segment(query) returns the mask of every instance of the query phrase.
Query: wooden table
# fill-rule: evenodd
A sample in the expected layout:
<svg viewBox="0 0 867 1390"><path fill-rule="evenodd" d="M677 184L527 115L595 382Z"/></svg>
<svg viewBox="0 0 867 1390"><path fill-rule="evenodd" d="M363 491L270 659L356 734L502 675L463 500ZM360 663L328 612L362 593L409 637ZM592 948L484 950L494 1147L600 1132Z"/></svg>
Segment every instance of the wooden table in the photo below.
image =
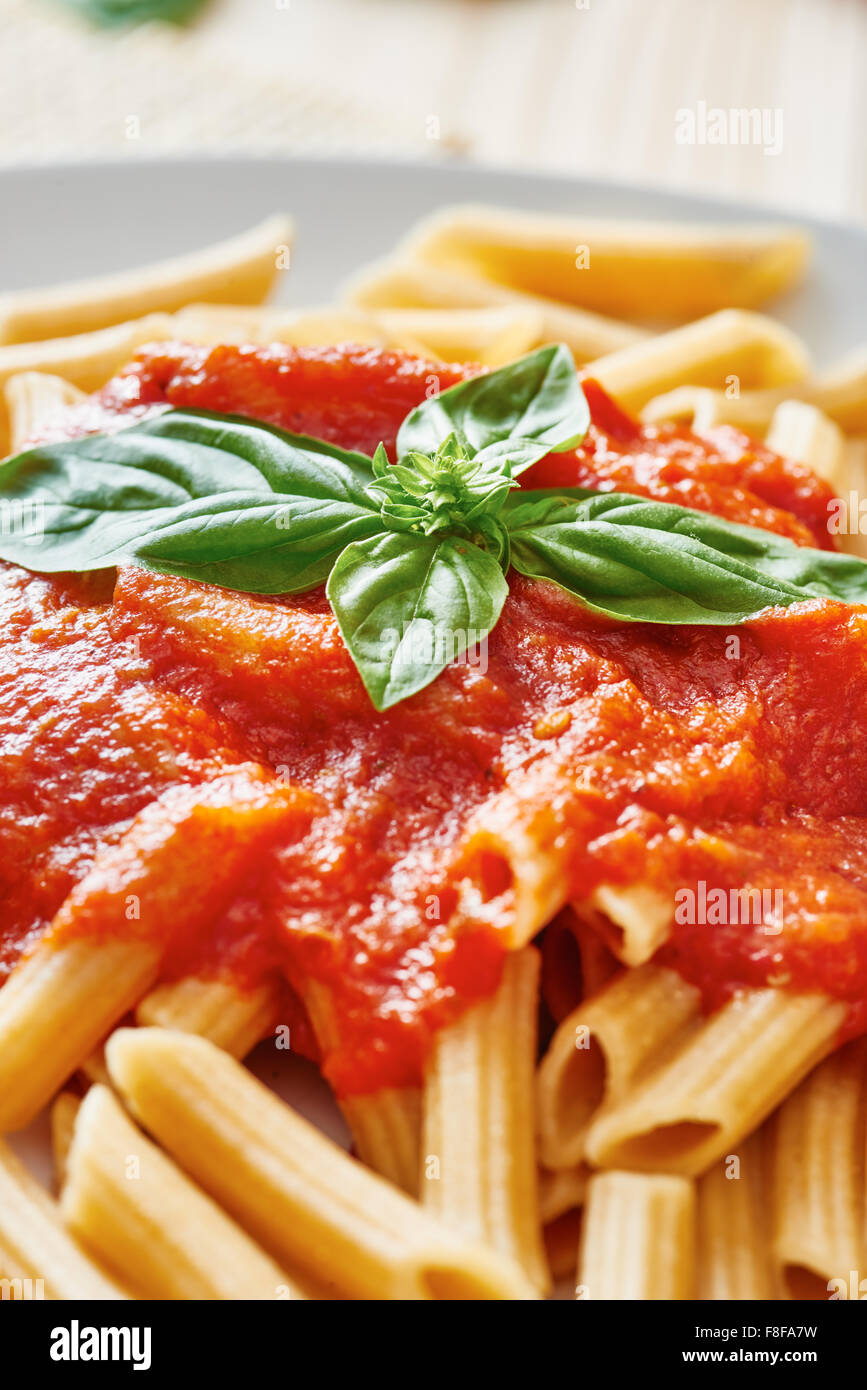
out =
<svg viewBox="0 0 867 1390"><path fill-rule="evenodd" d="M867 221L867 91L867 4L862 0L216 0L194 28L180 34L153 27L125 36L99 34L64 16L49 0L0 0L4 45L0 63L0 161L122 153L129 156L201 149L382 152L422 158L461 158L706 191L837 219ZM758 143L741 143L740 113L756 112Z"/></svg>

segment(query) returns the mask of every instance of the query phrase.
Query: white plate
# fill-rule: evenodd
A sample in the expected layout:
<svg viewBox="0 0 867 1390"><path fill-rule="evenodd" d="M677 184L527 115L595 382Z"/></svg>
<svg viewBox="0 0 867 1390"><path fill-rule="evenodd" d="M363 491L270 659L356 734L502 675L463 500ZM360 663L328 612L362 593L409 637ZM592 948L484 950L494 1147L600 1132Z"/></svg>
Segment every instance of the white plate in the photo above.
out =
<svg viewBox="0 0 867 1390"><path fill-rule="evenodd" d="M199 247L240 231L275 210L289 210L297 219L297 248L280 298L302 305L329 302L337 285L353 270L388 251L419 216L450 202L483 201L519 208L631 218L769 222L767 210L700 197L571 179L464 166L282 159L198 159L138 161L0 171L0 290L40 285L132 266ZM815 238L815 264L806 286L775 305L773 312L803 335L820 364L864 340L867 299L867 234L861 230L787 216L777 220L808 226Z"/></svg>
<svg viewBox="0 0 867 1390"><path fill-rule="evenodd" d="M460 166L281 159L135 161L0 171L0 292L131 267L198 248L240 231L276 210L287 210L297 218L297 246L279 298L302 306L328 302L341 281L363 264L386 253L419 216L450 202L481 201L527 209L614 217L735 222L772 220L766 210L699 197L570 179ZM803 335L819 364L864 341L867 298L867 236L862 230L786 216L777 220L808 226L815 239L815 264L806 286L774 305L773 312ZM264 1045L253 1059L257 1073L341 1142L347 1142L346 1128L312 1067ZM51 1176L45 1116L26 1133L15 1137L14 1144L45 1181Z"/></svg>

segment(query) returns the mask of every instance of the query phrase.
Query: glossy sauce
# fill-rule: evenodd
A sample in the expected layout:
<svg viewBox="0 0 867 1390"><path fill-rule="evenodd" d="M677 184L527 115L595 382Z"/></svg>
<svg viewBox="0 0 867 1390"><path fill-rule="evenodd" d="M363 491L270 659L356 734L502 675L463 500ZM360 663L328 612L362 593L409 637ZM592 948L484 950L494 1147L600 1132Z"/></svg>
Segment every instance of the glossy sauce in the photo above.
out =
<svg viewBox="0 0 867 1390"><path fill-rule="evenodd" d="M343 647L322 591L291 599L257 598L124 567L116 578L47 579L5 566L0 657L0 890L4 894L0 965L5 970L45 931L70 888L143 807L168 787L213 779L225 768L251 761L322 798L306 835L252 854L244 881L221 917L193 936L158 928L170 942L166 974L228 972L244 982L281 968L300 993L311 978L327 984L339 1005L340 1040L324 1059L330 1079L345 1092L416 1080L433 1029L497 985L509 896L477 922L459 913L461 836L494 797L511 790L529 817L541 808L556 820L573 898L584 897L599 883L651 882L667 895L688 886L753 887L783 894L783 931L770 936L754 925L678 926L660 956L700 985L711 1007L744 982L826 990L850 1002L850 1032L867 1026L867 772L858 751L867 720L867 610L814 600L736 628L740 652L733 658L727 630L620 625L596 618L555 587L512 576L510 599L488 645L487 666L453 665L427 690L383 715L375 712ZM402 416L432 388L458 381L463 373L368 349L193 349L174 345L145 353L97 397L70 412L63 431L110 428L165 403L246 414L369 452L381 437L391 449ZM579 452L543 459L524 483L615 487L700 508L826 546L827 486L727 427L700 438L677 428L639 429L590 383L594 427Z"/></svg>

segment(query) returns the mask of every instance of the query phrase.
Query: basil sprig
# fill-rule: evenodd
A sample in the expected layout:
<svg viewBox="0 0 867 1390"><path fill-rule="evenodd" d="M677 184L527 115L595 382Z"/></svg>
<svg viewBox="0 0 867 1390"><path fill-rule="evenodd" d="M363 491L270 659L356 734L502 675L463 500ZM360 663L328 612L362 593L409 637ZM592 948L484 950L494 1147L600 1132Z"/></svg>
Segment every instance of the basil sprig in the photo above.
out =
<svg viewBox="0 0 867 1390"><path fill-rule="evenodd" d="M303 591L324 582L344 640L376 708L386 709L428 685L447 665L484 640L497 623L506 597L508 568L556 583L600 613L628 622L739 624L764 609L818 596L867 603L867 565L849 556L804 548L764 530L730 523L703 512L628 495L585 490L517 491L516 477L545 454L575 446L586 432L590 413L566 347L547 347L492 373L472 378L426 401L408 415L398 434L398 462L391 466L381 445L372 458L238 416L172 409L124 430L36 447L8 461L0 471L0 557L39 572L84 571L129 561L150 569L262 595Z"/></svg>
<svg viewBox="0 0 867 1390"><path fill-rule="evenodd" d="M157 20L182 25L191 20L208 0L64 0L67 6L81 12L95 24L106 27L138 25Z"/></svg>

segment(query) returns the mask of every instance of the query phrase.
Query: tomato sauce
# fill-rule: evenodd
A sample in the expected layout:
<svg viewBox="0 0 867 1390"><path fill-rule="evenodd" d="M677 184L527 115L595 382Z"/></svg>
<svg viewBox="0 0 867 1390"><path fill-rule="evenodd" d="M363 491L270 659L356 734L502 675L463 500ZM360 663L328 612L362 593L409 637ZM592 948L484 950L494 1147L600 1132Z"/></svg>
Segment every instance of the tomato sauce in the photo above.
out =
<svg viewBox="0 0 867 1390"><path fill-rule="evenodd" d="M152 800L173 786L208 781L243 763L317 795L306 832L265 846L207 930L169 937L165 974L228 972L244 983L280 969L301 995L311 978L329 987L337 1004L340 1035L323 1060L328 1078L344 1093L416 1081L433 1030L497 986L512 899L505 888L476 920L459 908L467 828L506 795L526 818L549 816L575 900L602 883L651 883L674 902L679 889L755 887L781 905L781 931L769 935L758 923L677 924L660 957L699 985L710 1008L747 983L824 990L850 1003L849 1032L867 1029L867 771L858 753L867 718L867 609L813 599L732 629L623 625L598 618L556 587L511 576L511 594L482 662L452 665L426 690L382 715L371 706L321 590L297 597L261 598L123 567L116 575L46 578L4 565L0 593L4 638L0 651L0 974L43 935L72 887ZM193 348L172 344L146 350L98 395L68 412L64 434L118 427L167 404L245 414L370 453L382 438L392 452L399 422L426 393L461 379L472 368L440 367L375 349ZM580 450L543 459L523 480L528 485L611 487L682 503L826 547L828 487L804 469L726 427L700 437L675 427L640 428L588 382L594 425Z"/></svg>

